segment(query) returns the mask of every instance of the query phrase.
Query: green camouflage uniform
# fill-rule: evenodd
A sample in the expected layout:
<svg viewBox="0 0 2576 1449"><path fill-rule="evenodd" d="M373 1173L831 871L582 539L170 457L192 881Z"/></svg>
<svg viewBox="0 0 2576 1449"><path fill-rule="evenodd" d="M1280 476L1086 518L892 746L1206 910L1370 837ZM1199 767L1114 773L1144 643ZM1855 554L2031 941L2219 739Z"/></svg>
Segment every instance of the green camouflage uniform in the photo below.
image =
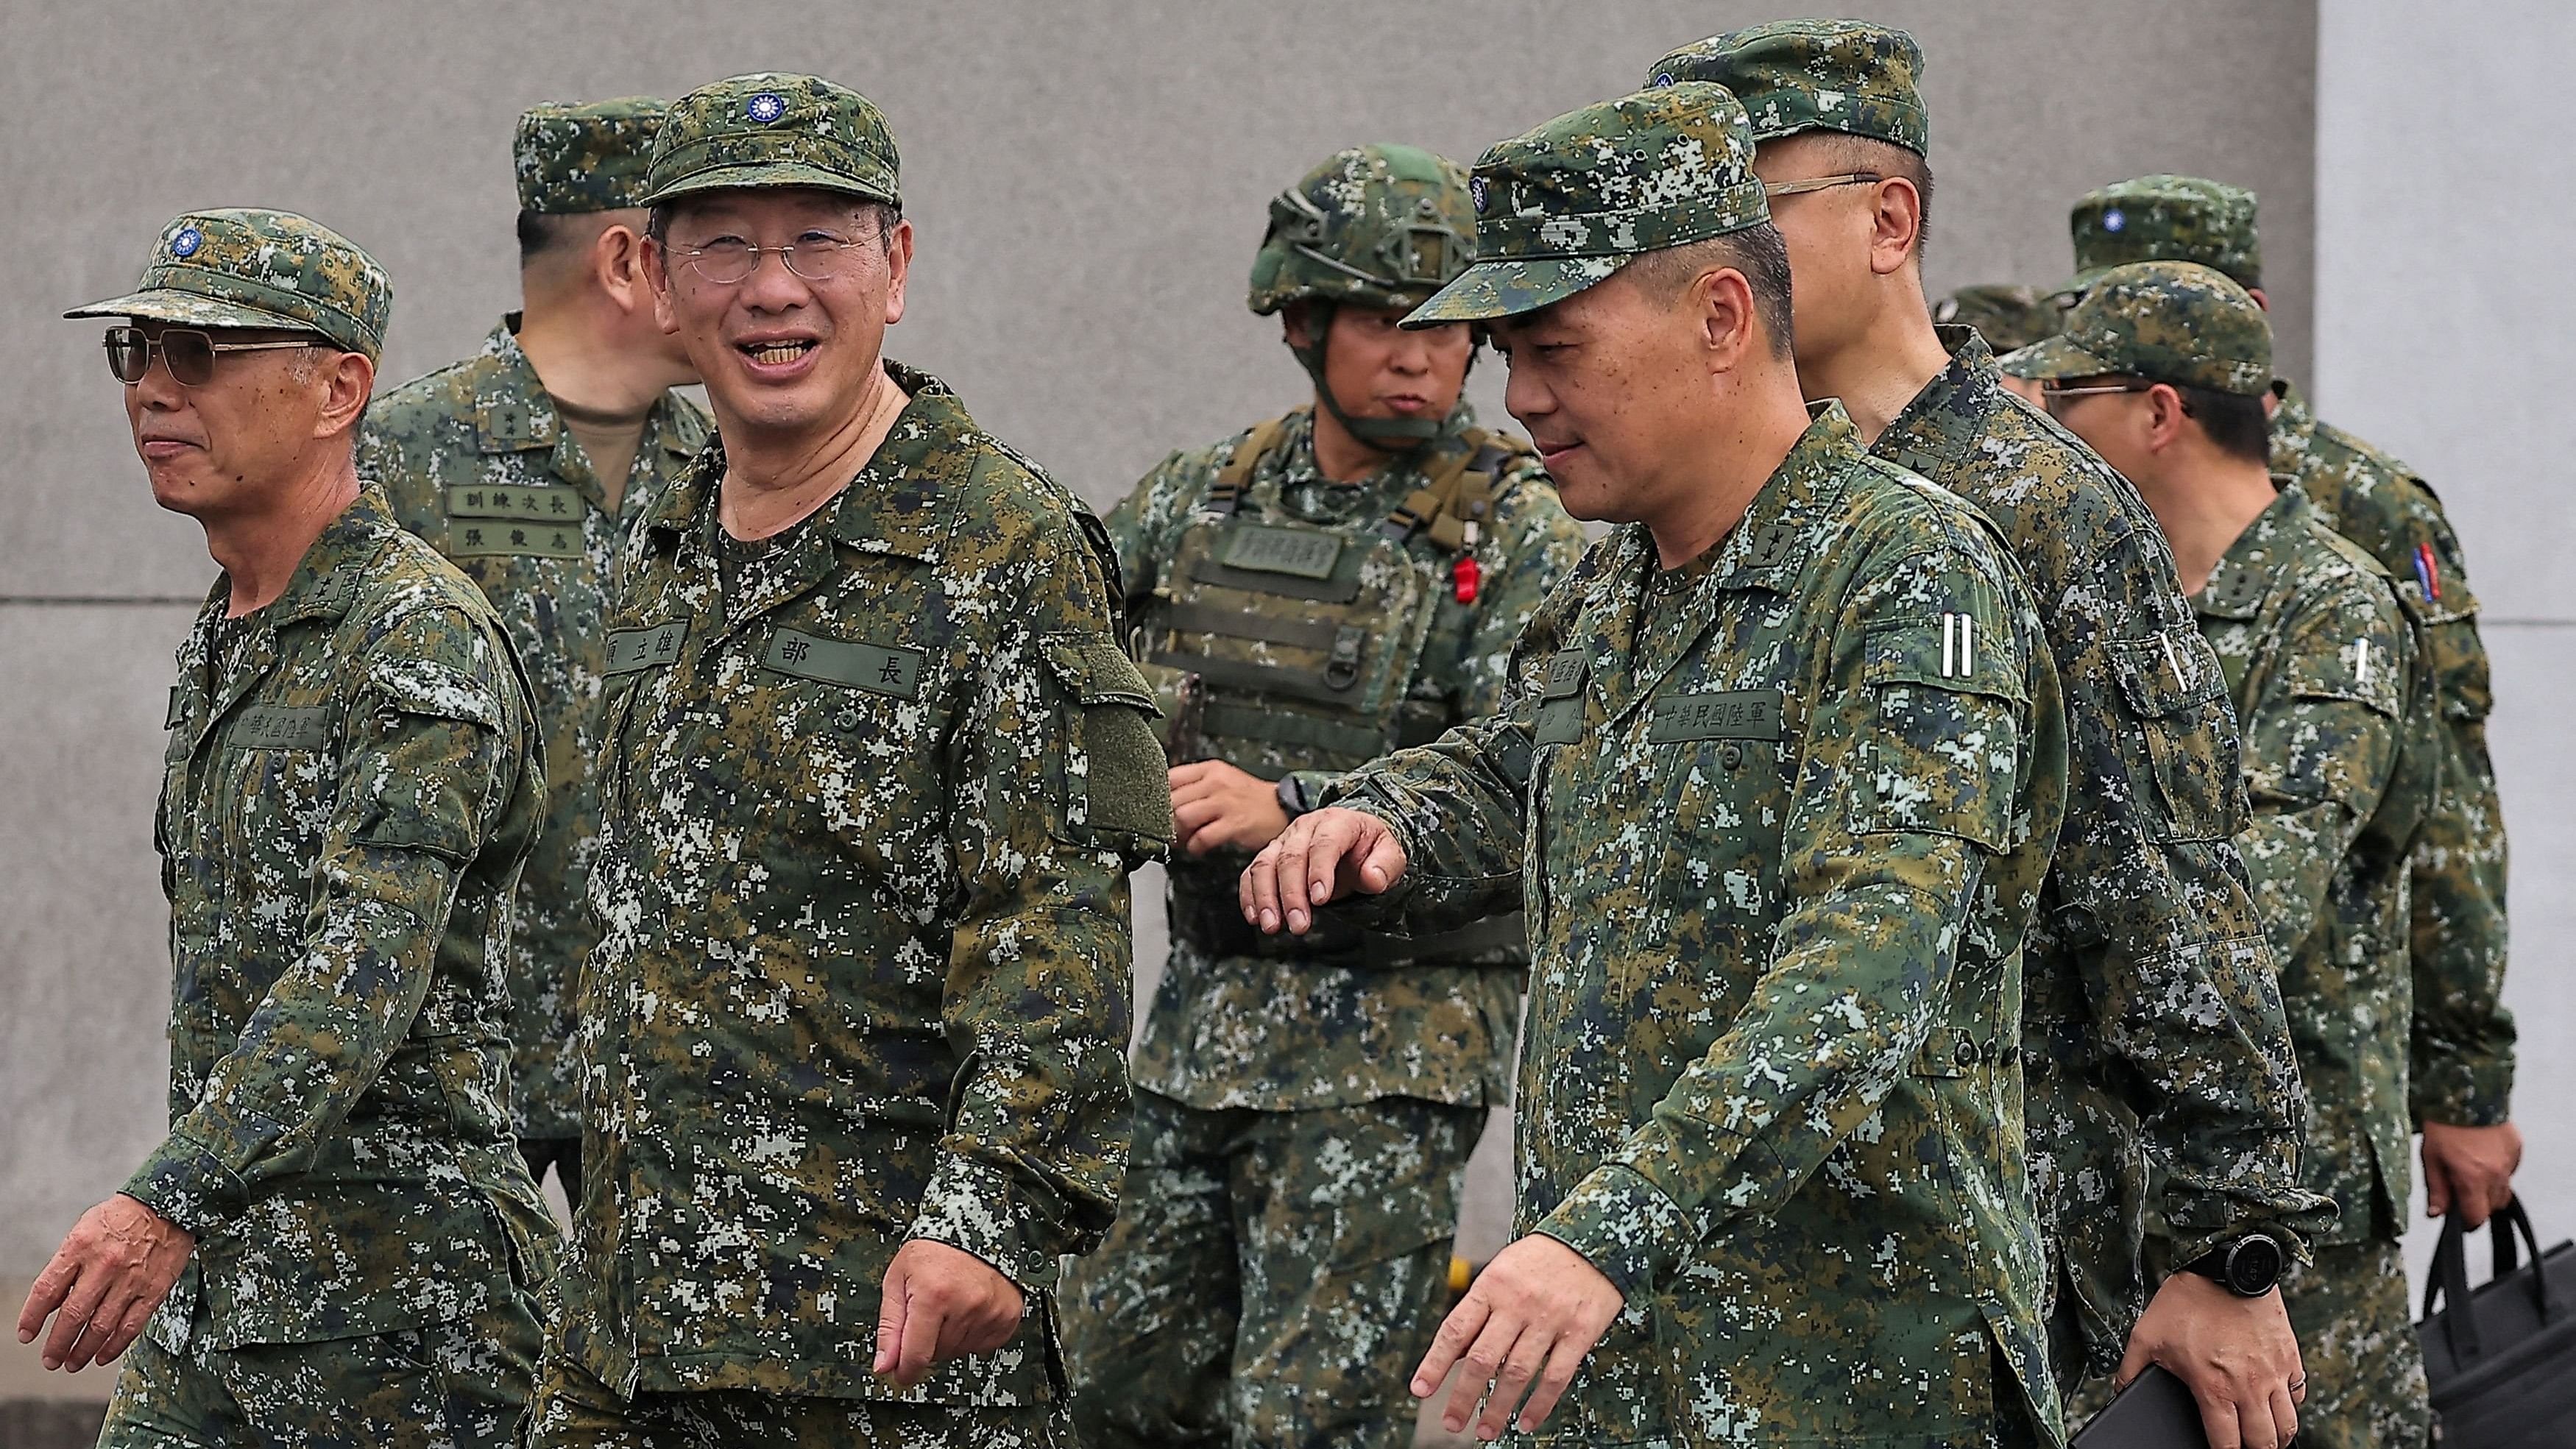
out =
<svg viewBox="0 0 2576 1449"><path fill-rule="evenodd" d="M1932 304L1931 315L1937 324L1973 327L1985 340L1991 350L1999 355L2036 342L2058 331L2063 315L2055 299L2035 288L2019 284L1984 284L1963 287Z"/></svg>
<svg viewBox="0 0 2576 1449"><path fill-rule="evenodd" d="M2054 671L2028 599L1993 527L1954 497L1865 452L1841 406L1827 402L1727 536L1695 561L1668 571L1638 524L1598 542L1534 617L1515 653L1507 711L1347 776L1327 797L1386 819L1412 862L1395 892L1357 907L1426 930L1514 903L1528 912L1532 975L1517 1105L1521 1227L1570 1244L1623 1291L1626 1305L1537 1439L1564 1444L2051 1444L2059 1415L2041 1332L2042 1243L2023 1166L2017 1035L2022 946L2060 818L2066 756ZM1489 150L1478 164L1481 263L1409 321L1471 320L1549 305L1612 274L1630 255L1757 226L1768 218L1742 110L1721 87L1683 83L1591 107Z"/></svg>
<svg viewBox="0 0 2576 1449"><path fill-rule="evenodd" d="M590 772L598 752L609 574L618 540L654 493L704 444L710 428L702 412L676 393L665 393L649 413L633 466L623 480L600 479L517 342L514 313L494 329L475 356L381 395L371 406L361 444L361 471L382 489L397 521L447 555L493 602L531 679L545 741L549 812L515 899L508 974L513 1002L514 1115L536 1172L553 1159L569 1196L578 1199L578 1080L568 1049L573 1029L573 979L597 936L584 902L584 884L598 833L598 800ZM516 160L522 208L543 214L631 208L641 195L642 166L664 103L634 99L582 107L541 106L521 118Z"/></svg>
<svg viewBox="0 0 2576 1449"><path fill-rule="evenodd" d="M1940 330L1952 360L1881 434L1871 450L1968 499L2002 530L2038 604L2065 699L2071 768L2067 817L2031 941L2022 1014L2032 1167L2050 1248L2051 1358L2062 1387L2115 1369L2150 1283L2140 1258L2147 1219L2162 1220L2194 1254L2248 1231L2266 1231L2297 1250L2331 1221L2332 1205L2297 1183L2302 1114L2291 1036L2241 860L2229 839L2245 815L2237 738L2217 664L2197 631L2165 539L2137 491L2070 433L2004 388L1988 345L1965 328ZM1668 55L1652 74L1741 86L1762 140L1822 127L1923 150L1919 51L1904 33L1851 21L1794 21L1719 36Z"/></svg>
<svg viewBox="0 0 2576 1449"><path fill-rule="evenodd" d="M2367 553L2332 531L2298 488L2290 486L2236 538L2194 601L2243 726L2253 815L2238 838L2275 953L2310 1109L2301 1180L2342 1205L2337 1229L2317 1241L2313 1261L2282 1284L2312 1390L2300 1413L2300 1443L2339 1449L2424 1442L2429 1426L2423 1363L2413 1332L2399 1243L2410 1182L2407 1065L2414 990L2407 933L2409 856L2439 793L2440 726L2411 608ZM2061 334L2014 358L2015 372L2038 379L2125 375L2259 398L2273 380L2269 325L2255 301L2223 274L2199 264L2157 261L2097 272ZM2150 1256L2165 1266L2190 1261L2189 1252L2158 1236Z"/></svg>
<svg viewBox="0 0 2576 1449"><path fill-rule="evenodd" d="M1128 869L1169 838L1169 810L1148 689L1115 640L1112 555L1097 523L1071 495L977 428L953 393L927 375L887 363L909 399L877 452L843 492L762 546L735 543L715 521L727 455L712 443L648 508L623 542L609 627L599 846L589 891L603 936L580 981L586 1191L532 1421L537 1446L690 1444L744 1436L911 1446L1046 1443L1060 1431L1062 1376L1052 1295L1060 1255L1087 1250L1112 1220L1127 1136ZM655 201L716 175L894 201L894 146L872 104L812 77L754 75L716 83L676 103L654 152ZM1025 1326L1002 1350L950 1359L909 1392L872 1373L881 1281L898 1248L921 1237L979 1255L1025 1292Z"/></svg>
<svg viewBox="0 0 2576 1449"><path fill-rule="evenodd" d="M510 1143L504 949L508 898L544 805L528 696L497 618L466 580L362 493L312 544L279 599L229 620L230 577L219 579L180 649L154 839L172 912L171 1132L123 1190L196 1237L195 1253L122 1370L102 1444L497 1445L506 1442L526 1399L538 1338L534 1300L552 1266L553 1224ZM301 329L375 357L391 293L366 253L311 221L284 213L238 210L188 213L168 225L138 292L75 311L211 327Z"/></svg>
<svg viewBox="0 0 2576 1449"><path fill-rule="evenodd" d="M1506 1101L1526 945L1517 913L1482 922L1444 944L1266 939L1242 920L1235 886L1247 854L1232 849L1169 864L1171 949L1133 1069L1139 1092L1136 1143L1119 1223L1067 1293L1078 1427L1089 1445L1269 1444L1410 1445L1416 1414L1406 1386L1445 1309L1461 1179L1490 1107ZM1108 519L1142 649L1161 674L1194 679L1179 756L1222 759L1265 779L1299 774L1292 791L1500 707L1512 641L1584 544L1527 445L1476 428L1465 404L1363 481L1338 484L1317 468L1311 406L1210 448L1175 454L1151 472ZM1463 167L1409 147L1373 146L1340 152L1282 195L1253 273L1253 311L1310 301L1309 329L1329 327L1329 305L1415 306L1471 260L1474 223Z"/></svg>
<svg viewBox="0 0 2576 1449"><path fill-rule="evenodd" d="M2417 838L2412 866L2410 925L2416 987L2410 1090L2413 1120L2482 1127L2508 1120L2515 1028L2500 1000L2507 955L2506 838L2484 731L2492 700L2488 662L2476 630L2477 601L2467 581L2461 545L2431 487L2405 463L2318 419L2287 380L2275 380L2272 470L2293 478L2330 527L2365 550L2389 573L2421 623L2424 654L2439 703L2442 792ZM2256 199L2250 191L2192 177L2150 176L2108 187L2077 202L2072 223L2078 272L2070 291L2122 261L2165 259L2212 265L2249 289L2260 285Z"/></svg>

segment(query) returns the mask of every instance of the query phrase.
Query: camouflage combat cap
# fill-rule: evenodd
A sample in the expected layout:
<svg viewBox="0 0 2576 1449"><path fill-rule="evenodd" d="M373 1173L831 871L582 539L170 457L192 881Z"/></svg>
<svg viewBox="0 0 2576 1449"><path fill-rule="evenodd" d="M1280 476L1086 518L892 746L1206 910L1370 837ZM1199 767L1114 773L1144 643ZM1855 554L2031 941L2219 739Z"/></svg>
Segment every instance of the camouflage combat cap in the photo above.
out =
<svg viewBox="0 0 2576 1449"><path fill-rule="evenodd" d="M1693 81L1716 83L1731 89L1746 110L1757 142L1814 130L1829 130L1888 142L1922 155L1928 151L1928 119L1916 86L1925 65L1920 47L1909 33L1861 20L1781 20L1721 34L1671 51L1651 68L1646 83L1658 87Z"/></svg>
<svg viewBox="0 0 2576 1449"><path fill-rule="evenodd" d="M2040 380L2119 375L2248 396L2264 393L2272 382L2272 338L2267 316L2244 289L2215 269L2188 262L2150 261L2110 269L2066 314L2063 332L2005 357L2001 367L2014 376Z"/></svg>
<svg viewBox="0 0 2576 1449"><path fill-rule="evenodd" d="M391 306L390 280L371 255L330 229L297 214L259 209L214 209L181 214L166 225L134 291L65 312L67 318L122 316L204 327L293 329L316 332L341 349L378 359Z"/></svg>
<svg viewBox="0 0 2576 1449"><path fill-rule="evenodd" d="M1466 169L1451 160L1409 145L1374 144L1338 151L1270 202L1268 225L1250 273L1248 305L1256 315L1270 315L1293 300L1318 299L1383 308L1416 307L1474 261L1476 222Z"/></svg>
<svg viewBox="0 0 2576 1449"><path fill-rule="evenodd" d="M2203 178L2158 174L2122 181L2086 194L2069 214L2077 273L2061 291L2081 293L2113 267L2144 261L2185 261L2213 267L2248 289L2260 286L2260 254L2256 231L2257 198L2250 190Z"/></svg>
<svg viewBox="0 0 2576 1449"><path fill-rule="evenodd" d="M581 104L547 103L522 113L514 136L513 157L521 210L552 215L629 209L643 205L646 173L657 133L670 105L660 98L637 96Z"/></svg>
<svg viewBox="0 0 2576 1449"><path fill-rule="evenodd" d="M1998 355L2025 347L2057 333L2063 320L2063 309L2057 297L2025 284L1985 284L1963 287L1931 304L1931 317L1935 323L1973 326Z"/></svg>
<svg viewBox="0 0 2576 1449"><path fill-rule="evenodd" d="M753 187L812 187L900 206L899 158L894 138L877 106L855 91L809 75L756 73L724 79L691 92L672 105L654 144L642 202L649 205L704 191Z"/></svg>
<svg viewBox="0 0 2576 1449"><path fill-rule="evenodd" d="M1487 149L1474 168L1470 187L1477 218L1478 262L1404 320L1408 328L1507 316L1547 306L1607 279L1634 256L1730 234L1769 220L1763 187L1752 171L1753 141L1742 106L1718 85L1685 82L1585 107Z"/></svg>

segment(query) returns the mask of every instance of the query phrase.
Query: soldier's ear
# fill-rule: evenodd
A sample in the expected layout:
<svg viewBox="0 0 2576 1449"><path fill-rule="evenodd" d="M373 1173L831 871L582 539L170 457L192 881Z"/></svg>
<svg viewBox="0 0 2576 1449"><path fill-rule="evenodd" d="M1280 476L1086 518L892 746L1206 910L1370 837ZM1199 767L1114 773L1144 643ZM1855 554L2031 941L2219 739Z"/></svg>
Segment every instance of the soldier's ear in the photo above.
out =
<svg viewBox="0 0 2576 1449"><path fill-rule="evenodd" d="M314 428L315 437L328 437L353 430L363 415L371 394L375 365L361 352L339 352L326 355L317 366L317 383L322 388L321 411Z"/></svg>
<svg viewBox="0 0 2576 1449"><path fill-rule="evenodd" d="M648 307L654 286L647 271L645 239L639 230L622 222L614 222L602 228L591 245L590 261L593 281L625 310L632 312Z"/></svg>

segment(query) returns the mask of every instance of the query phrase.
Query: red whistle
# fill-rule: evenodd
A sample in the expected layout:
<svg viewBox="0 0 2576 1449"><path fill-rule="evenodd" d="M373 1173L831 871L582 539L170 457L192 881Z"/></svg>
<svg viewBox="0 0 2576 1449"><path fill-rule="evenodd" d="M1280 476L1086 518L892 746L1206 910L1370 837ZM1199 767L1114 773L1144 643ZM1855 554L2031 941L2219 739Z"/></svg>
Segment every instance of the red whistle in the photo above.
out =
<svg viewBox="0 0 2576 1449"><path fill-rule="evenodd" d="M1480 567L1472 556L1460 556L1453 565L1453 595L1459 604L1472 604L1478 596L1481 577Z"/></svg>

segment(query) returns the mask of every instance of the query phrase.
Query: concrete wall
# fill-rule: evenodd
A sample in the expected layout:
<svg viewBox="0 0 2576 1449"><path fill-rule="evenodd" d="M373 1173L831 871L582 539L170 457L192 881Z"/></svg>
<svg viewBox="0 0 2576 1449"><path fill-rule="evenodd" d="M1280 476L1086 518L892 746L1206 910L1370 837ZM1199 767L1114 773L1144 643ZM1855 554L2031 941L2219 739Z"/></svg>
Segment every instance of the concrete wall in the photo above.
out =
<svg viewBox="0 0 2576 1449"><path fill-rule="evenodd" d="M2513 956L2506 989L2524 1040L2515 1104L2528 1146L2520 1187L2546 1243L2576 1233L2576 1121L2550 1107L2576 1096L2576 993L2568 977L2576 902L2563 885L2576 870L2576 769L2566 745L2576 711L2576 577L2564 566L2576 513L2562 425L2564 379L2576 364L2576 296L2555 240L2576 226L2576 155L2556 144L2555 57L2576 45L2576 10L2549 0L2461 0L2433 27L2408 0L2324 0L2319 13L2316 392L2320 414L2411 460L2438 488L2465 543L2493 665L2497 706L2490 733L2512 845ZM2409 1243L2419 1273L2437 1234L2426 1224Z"/></svg>
<svg viewBox="0 0 2576 1449"><path fill-rule="evenodd" d="M186 206L251 203L306 210L376 251L397 281L386 377L404 378L461 355L514 299L508 135L516 111L542 99L676 91L740 69L811 68L859 87L885 106L905 150L908 204L922 231L914 306L893 350L953 380L980 417L1104 506L1168 449L1214 437L1295 399L1304 379L1240 296L1268 196L1324 153L1362 139L1409 140L1468 158L1489 141L1631 85L1669 45L1763 16L1749 3L1486 4L1065 4L574 6L482 0L424 8L257 0L192 10L123 2L61 7L14 0L0 92L14 129L0 281L0 430L14 473L0 500L0 941L0 1274L33 1272L76 1213L117 1184L160 1130L166 965L147 823L167 654L188 612L139 600L198 595L211 575L195 529L151 507L89 324L54 320L61 307L125 289L161 221ZM1931 264L1936 286L2065 273L2064 203L2090 185L2151 169L2204 170L2261 187L2289 357L2305 363L2313 31L2309 6L2166 0L2109 55L2093 53L2082 15L2052 4L1903 1L1876 8L1924 39L1940 183Z"/></svg>

